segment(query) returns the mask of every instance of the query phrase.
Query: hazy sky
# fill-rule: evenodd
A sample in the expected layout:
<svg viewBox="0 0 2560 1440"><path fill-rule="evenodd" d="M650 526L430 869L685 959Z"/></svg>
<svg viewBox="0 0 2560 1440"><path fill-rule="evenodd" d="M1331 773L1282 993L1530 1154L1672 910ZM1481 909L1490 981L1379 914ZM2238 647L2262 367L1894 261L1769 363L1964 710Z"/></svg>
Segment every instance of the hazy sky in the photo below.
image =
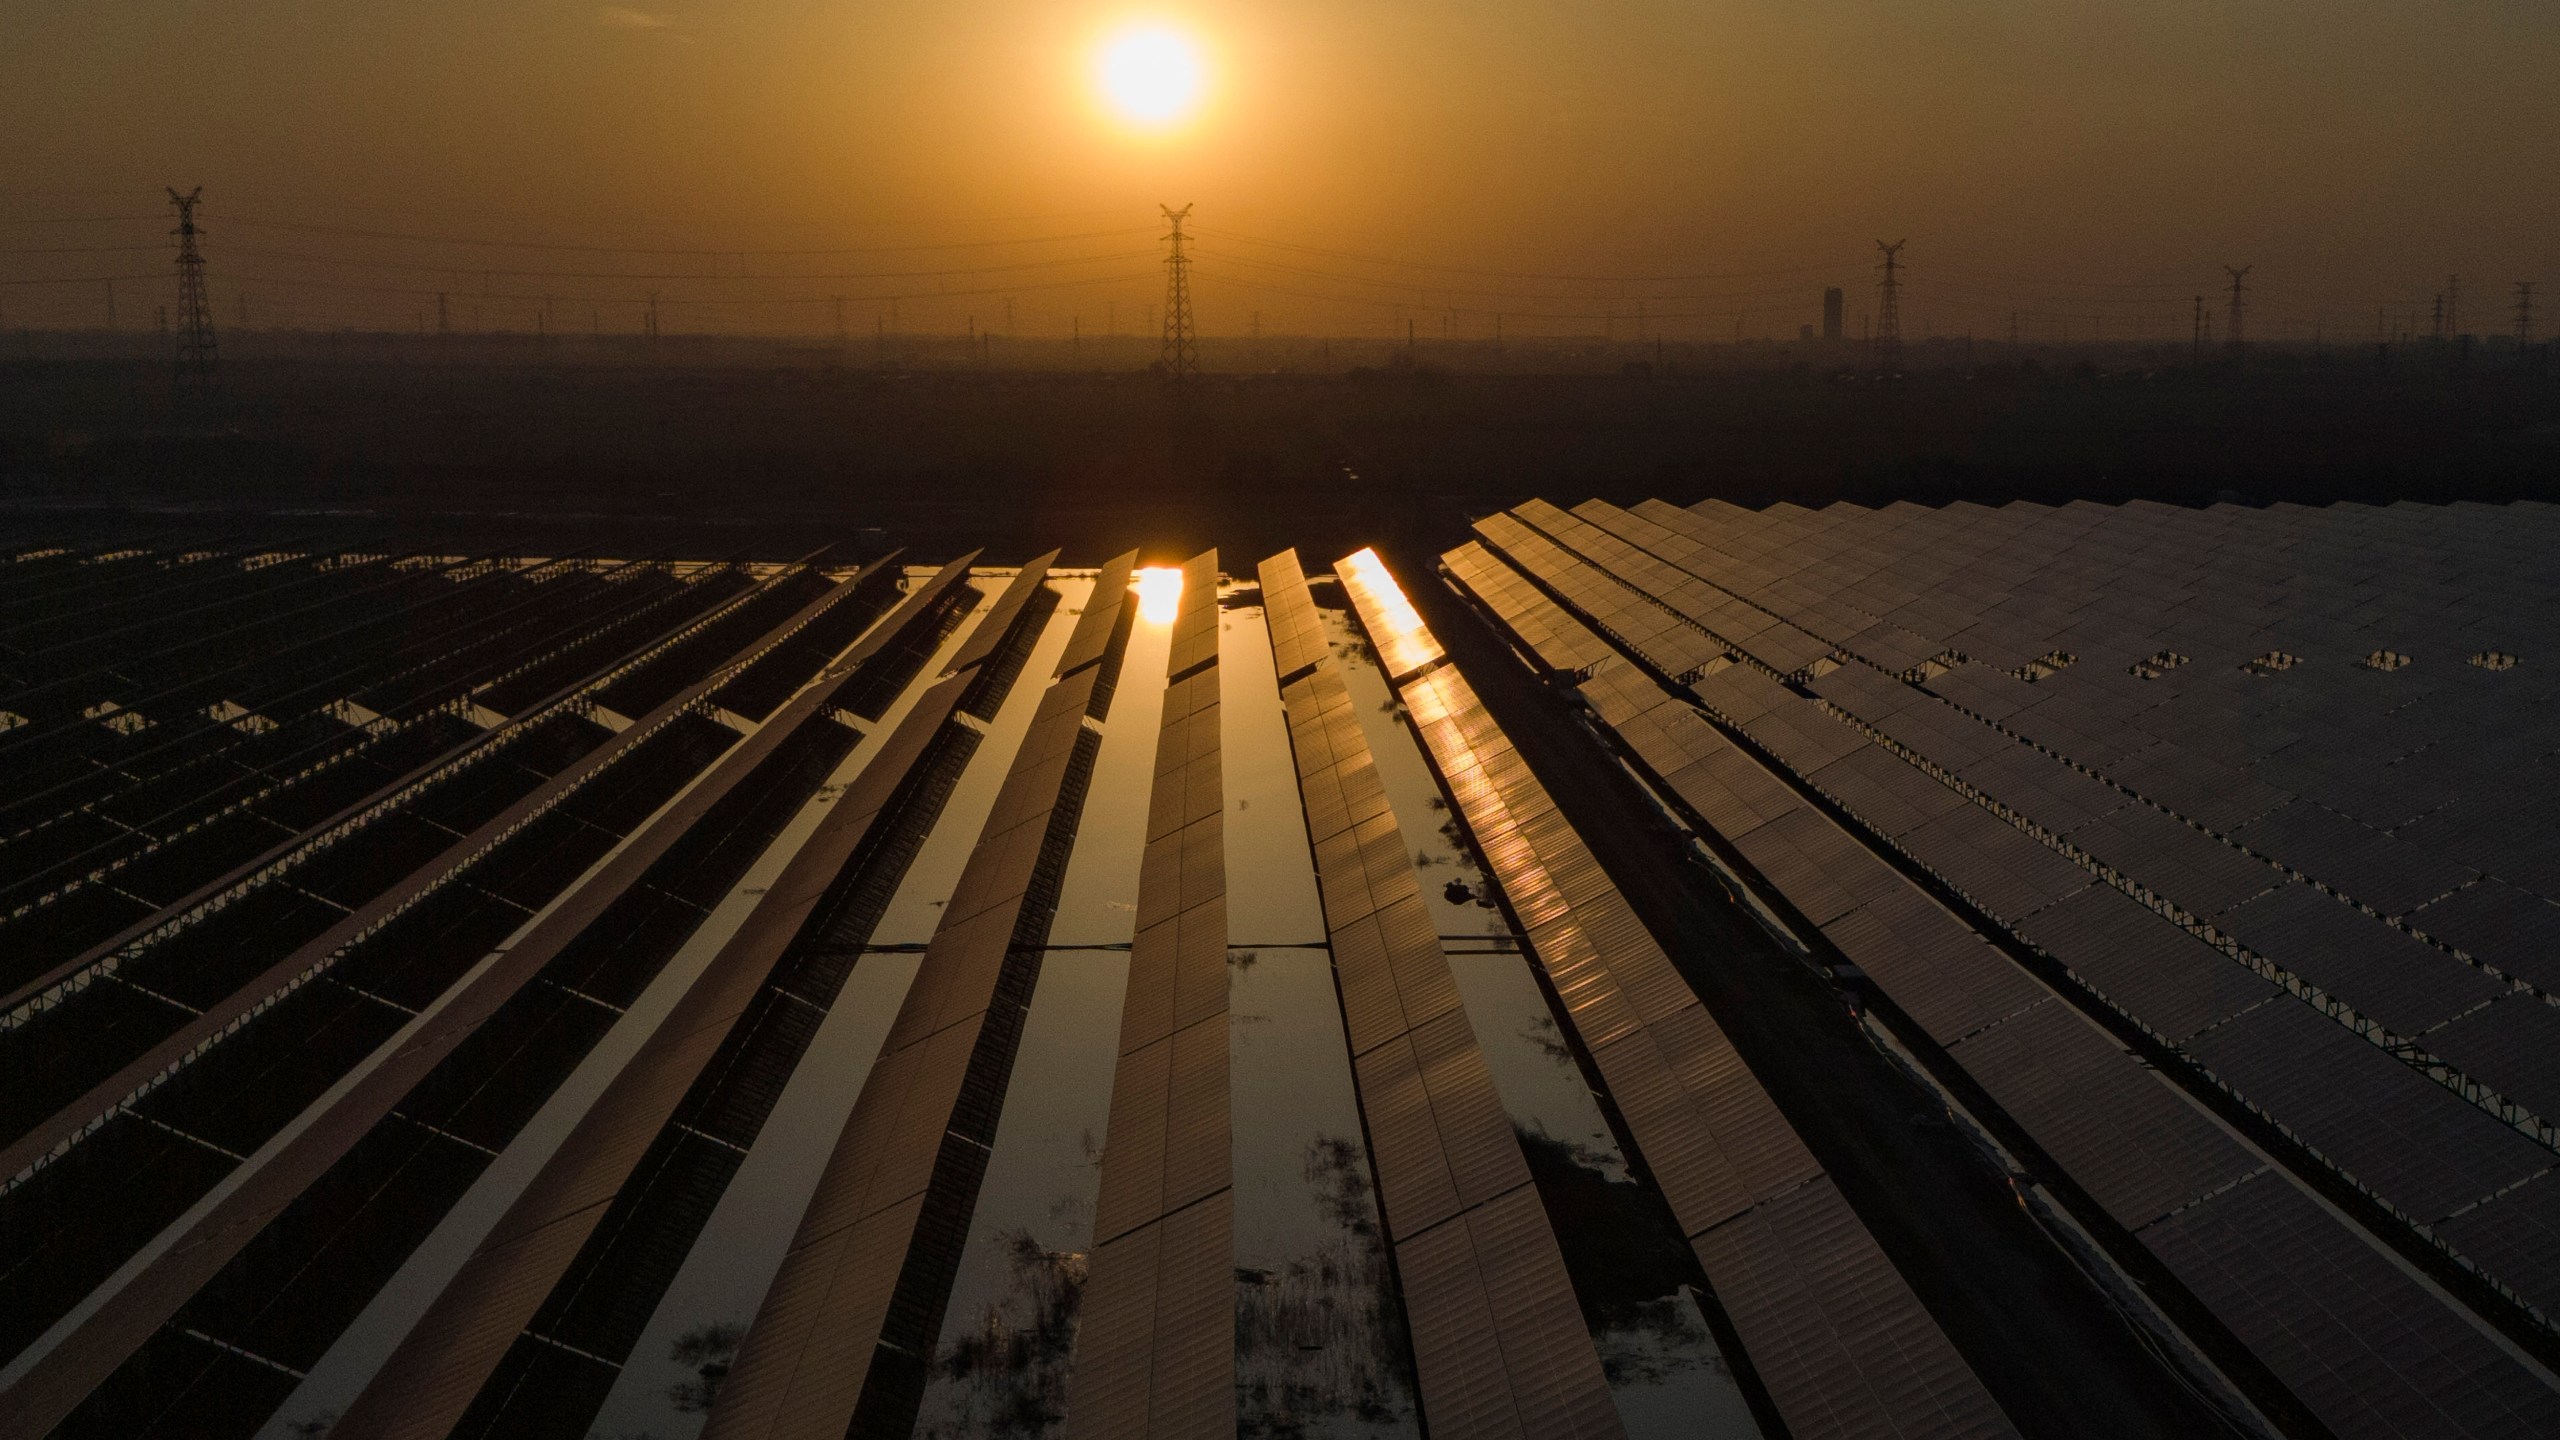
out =
<svg viewBox="0 0 2560 1440"><path fill-rule="evenodd" d="M828 330L836 293L863 332L896 293L905 327L999 326L1008 293L1023 334L1135 326L1156 295L1154 204L1196 202L1205 326L1380 333L1418 315L1426 328L1593 331L1614 311L1675 335L1792 334L1826 282L1850 285L1853 313L1873 307L1872 241L1909 237L1908 329L2004 329L2010 311L2169 328L2226 261L2251 263L2261 317L2370 338L2377 304L2422 311L2449 271L2464 275L2466 329L2505 330L2517 278L2560 275L2560 4L2529 0L1299 0L1129 8L1015 0L570 3L566 0L117 0L0 0L0 218L149 216L162 184L203 185L219 320L244 286L265 317L409 323L438 292L555 297L554 325L629 328L648 289L666 296L670 327ZM1099 37L1136 18L1175 24L1204 43L1214 77L1205 112L1167 135L1138 136L1097 106L1089 58ZM164 223L0 224L0 278L142 276L166 269ZM724 258L486 249L259 227L277 221L418 235L736 251ZM100 286L0 286L4 323L89 323ZM831 257L743 252L1021 240L1037 244ZM490 299L491 322L527 327L535 301ZM133 279L127 325L167 297ZM1527 274L1704 279L1529 280ZM692 280L741 271L804 280ZM131 253L27 254L119 244Z"/></svg>

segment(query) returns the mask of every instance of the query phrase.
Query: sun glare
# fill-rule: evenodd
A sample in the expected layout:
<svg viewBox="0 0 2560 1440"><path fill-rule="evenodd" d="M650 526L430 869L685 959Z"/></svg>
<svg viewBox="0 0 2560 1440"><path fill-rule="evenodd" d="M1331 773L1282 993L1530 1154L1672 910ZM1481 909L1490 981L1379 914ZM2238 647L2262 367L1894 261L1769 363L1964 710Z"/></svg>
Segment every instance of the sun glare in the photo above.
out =
<svg viewBox="0 0 2560 1440"><path fill-rule="evenodd" d="M1105 41L1099 52L1099 80L1111 108L1129 123L1148 128L1163 128L1184 119L1197 108L1205 87L1205 68L1197 48L1186 36L1159 26L1141 26L1118 32Z"/></svg>
<svg viewBox="0 0 2560 1440"><path fill-rule="evenodd" d="M1141 619L1152 624L1169 624L1179 612L1184 583L1183 573L1179 568L1150 567L1138 570L1134 577L1134 584L1138 595Z"/></svg>

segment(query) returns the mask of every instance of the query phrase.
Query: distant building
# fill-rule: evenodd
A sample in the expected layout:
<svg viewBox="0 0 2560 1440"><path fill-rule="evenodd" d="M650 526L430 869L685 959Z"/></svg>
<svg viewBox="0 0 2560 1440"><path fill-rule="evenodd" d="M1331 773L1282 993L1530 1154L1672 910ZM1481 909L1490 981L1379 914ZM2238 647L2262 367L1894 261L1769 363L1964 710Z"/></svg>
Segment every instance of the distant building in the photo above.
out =
<svg viewBox="0 0 2560 1440"><path fill-rule="evenodd" d="M1815 338L1814 327L1810 324L1800 325L1799 334L1799 341L1810 342Z"/></svg>
<svg viewBox="0 0 2560 1440"><path fill-rule="evenodd" d="M1843 338L1844 292L1841 287L1828 287L1824 292L1822 329L1823 339L1835 341Z"/></svg>

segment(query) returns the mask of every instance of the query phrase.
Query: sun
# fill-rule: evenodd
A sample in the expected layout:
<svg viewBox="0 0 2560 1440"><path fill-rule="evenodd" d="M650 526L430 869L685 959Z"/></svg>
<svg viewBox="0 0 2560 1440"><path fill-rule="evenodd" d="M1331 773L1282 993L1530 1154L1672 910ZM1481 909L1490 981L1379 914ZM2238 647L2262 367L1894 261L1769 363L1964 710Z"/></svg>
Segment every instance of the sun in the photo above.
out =
<svg viewBox="0 0 2560 1440"><path fill-rule="evenodd" d="M1179 568L1147 567L1134 572L1133 585L1139 597L1141 618L1149 624L1168 624L1178 616L1185 576Z"/></svg>
<svg viewBox="0 0 2560 1440"><path fill-rule="evenodd" d="M1141 128L1161 129L1187 118L1199 107L1206 85L1206 70L1198 46L1185 35L1159 25L1140 25L1115 32L1099 46L1097 72L1104 98L1122 119Z"/></svg>

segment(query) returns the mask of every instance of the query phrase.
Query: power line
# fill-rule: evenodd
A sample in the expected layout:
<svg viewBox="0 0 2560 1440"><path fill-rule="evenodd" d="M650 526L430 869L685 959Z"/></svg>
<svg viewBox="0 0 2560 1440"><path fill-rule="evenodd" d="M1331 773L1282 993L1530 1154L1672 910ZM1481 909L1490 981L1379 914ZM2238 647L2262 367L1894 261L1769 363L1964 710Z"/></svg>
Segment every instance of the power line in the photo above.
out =
<svg viewBox="0 0 2560 1440"><path fill-rule="evenodd" d="M976 266L882 271L790 271L761 274L714 271L595 271L516 269L312 255L303 253L243 249L227 252L247 258L436 274L471 273L513 279L594 279L647 281L726 281L912 279L1016 272L1147 258L1155 252L1134 250Z"/></svg>
<svg viewBox="0 0 2560 1440"><path fill-rule="evenodd" d="M710 247L617 245L494 239L226 216L227 223L260 228L370 239L460 246L579 253L702 256L797 256L912 253L1057 243L1088 239L1124 237L1144 232L1136 227L1019 238L859 247Z"/></svg>
<svg viewBox="0 0 2560 1440"><path fill-rule="evenodd" d="M1140 281L1148 272L1138 271L1058 280L974 287L888 292L848 297L868 301L976 296ZM370 284L246 274L235 279L260 286L422 299L442 292L432 287ZM703 307L728 305L747 306L826 305L835 297L828 295L738 296L671 298L664 303ZM0 280L0 285L92 285L133 280L155 280L163 278L158 271L131 274L33 279ZM489 291L468 298L498 301L542 301L542 292ZM590 302L640 299L633 295L582 295L569 298ZM787 280L831 277L817 276L780 276L763 278Z"/></svg>
<svg viewBox="0 0 2560 1440"><path fill-rule="evenodd" d="M1602 284L1624 284L1805 276L1826 273L1826 266L1794 267L1773 270L1653 275L1595 275L1510 271L1405 259L1265 239L1223 230L1196 230L1195 235L1265 247L1400 268L1428 270L1490 278Z"/></svg>
<svg viewBox="0 0 2560 1440"><path fill-rule="evenodd" d="M0 247L0 254L17 255L91 254L113 254L155 252L162 247L156 242L143 244L37 247Z"/></svg>
<svg viewBox="0 0 2560 1440"><path fill-rule="evenodd" d="M1538 300L1570 300L1582 298L1606 298L1628 301L1800 298L1802 292L1796 288L1700 293L1658 292L1630 295L1621 287L1618 293L1608 297L1567 294L1541 294L1520 289L1448 284L1371 277L1228 254L1221 257L1224 262L1291 275L1407 292L1432 298L1459 295ZM1406 300L1386 303L1412 304L1417 302Z"/></svg>
<svg viewBox="0 0 2560 1440"><path fill-rule="evenodd" d="M64 224L92 224L155 221L165 217L154 214L130 215L51 217L0 217L0 224L35 225Z"/></svg>
<svg viewBox="0 0 2560 1440"><path fill-rule="evenodd" d="M1216 269L1202 270L1196 260L1191 267L1195 275L1216 279L1222 284L1258 292L1337 304L1366 306L1400 312L1414 308L1414 303L1367 296L1347 295L1269 283ZM1612 321L1627 318L1624 312L1615 310L1544 310L1514 306L1499 308L1464 306L1447 307L1462 315L1477 317L1506 316L1513 319L1582 321ZM1726 320L1771 312L1772 305L1711 310L1703 309L1648 312L1648 321L1709 319ZM1777 292L1793 298L1793 292Z"/></svg>

